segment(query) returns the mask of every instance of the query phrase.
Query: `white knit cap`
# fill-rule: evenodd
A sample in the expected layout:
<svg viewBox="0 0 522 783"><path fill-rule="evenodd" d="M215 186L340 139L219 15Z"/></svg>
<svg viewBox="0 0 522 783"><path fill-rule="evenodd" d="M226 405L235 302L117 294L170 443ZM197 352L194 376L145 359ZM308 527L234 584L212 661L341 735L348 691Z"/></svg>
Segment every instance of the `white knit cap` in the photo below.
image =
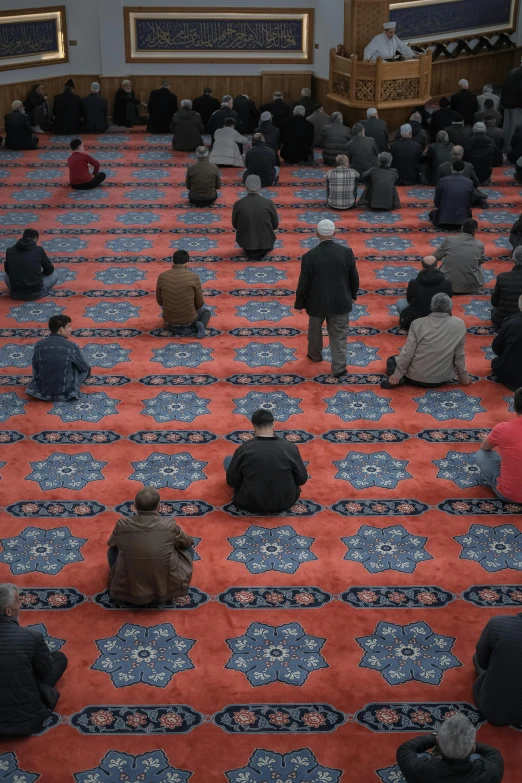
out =
<svg viewBox="0 0 522 783"><path fill-rule="evenodd" d="M333 236L335 233L335 226L334 222L328 219L323 219L318 223L317 228L318 233L322 236Z"/></svg>
<svg viewBox="0 0 522 783"><path fill-rule="evenodd" d="M395 29L397 25L397 23L393 21L389 21L389 22L384 23L383 27L385 28L383 29Z"/></svg>
<svg viewBox="0 0 522 783"><path fill-rule="evenodd" d="M369 108L367 111L367 116L368 118L377 114L378 113L376 108Z"/></svg>

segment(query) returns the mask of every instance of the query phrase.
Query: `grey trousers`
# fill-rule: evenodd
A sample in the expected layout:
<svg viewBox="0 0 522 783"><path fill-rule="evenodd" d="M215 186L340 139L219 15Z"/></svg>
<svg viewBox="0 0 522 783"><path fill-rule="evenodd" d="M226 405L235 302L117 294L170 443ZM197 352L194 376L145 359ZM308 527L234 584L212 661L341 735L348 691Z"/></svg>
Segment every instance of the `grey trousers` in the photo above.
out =
<svg viewBox="0 0 522 783"><path fill-rule="evenodd" d="M319 362L322 358L323 337L322 332L322 324L326 321L330 345L332 373L337 374L346 370L347 354L347 342L349 322L349 313L329 316L325 318L309 316L308 335L308 354L311 359Z"/></svg>

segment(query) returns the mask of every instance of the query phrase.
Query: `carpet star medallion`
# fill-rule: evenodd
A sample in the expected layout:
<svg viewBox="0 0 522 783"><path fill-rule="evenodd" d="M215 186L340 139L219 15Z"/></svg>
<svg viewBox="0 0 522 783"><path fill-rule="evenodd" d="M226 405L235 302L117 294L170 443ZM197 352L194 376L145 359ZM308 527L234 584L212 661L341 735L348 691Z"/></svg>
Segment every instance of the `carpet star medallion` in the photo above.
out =
<svg viewBox="0 0 522 783"><path fill-rule="evenodd" d="M413 573L420 562L433 559L425 549L427 538L410 534L402 525L396 525L386 528L380 528L364 525L359 528L356 535L340 539L349 548L343 559L360 563L370 573L379 573L390 570L406 573Z"/></svg>
<svg viewBox="0 0 522 783"><path fill-rule="evenodd" d="M183 490L187 489L193 482L208 479L202 469L209 463L195 460L189 452L183 452L175 454L167 454L155 452L141 462L130 462L135 471L128 479L141 482L146 486L151 486L157 489L166 487Z"/></svg>
<svg viewBox="0 0 522 783"><path fill-rule="evenodd" d="M409 464L407 460L396 460L387 452L364 453L352 451L342 460L332 461L338 469L335 478L349 482L357 489L363 489L374 486L391 489L395 489L399 482L413 477L405 469Z"/></svg>
<svg viewBox="0 0 522 783"><path fill-rule="evenodd" d="M280 682L296 686L303 686L311 672L328 667L327 663L320 653L326 639L308 635L299 623L291 623L279 626L271 626L256 622L251 624L243 636L227 639L226 641L233 654L227 663L225 668L244 673L251 685L255 687L274 682Z"/></svg>
<svg viewBox="0 0 522 783"><path fill-rule="evenodd" d="M185 367L199 367L203 362L213 361L212 354L214 350L204 347L199 343L179 344L169 343L166 347L152 350L153 358L149 361L161 364L164 368Z"/></svg>
<svg viewBox="0 0 522 783"><path fill-rule="evenodd" d="M256 749L249 761L247 766L226 772L229 783L275 783L338 783L343 773L341 770L323 766L309 748L304 748L284 754L280 754L270 750Z"/></svg>
<svg viewBox="0 0 522 783"><path fill-rule="evenodd" d="M74 537L69 528L64 527L45 530L33 527L27 527L19 535L14 537L0 540L2 547L0 554L0 561L8 565L12 574L16 575L37 572L53 575L60 572L65 565L85 560L80 552L87 539Z"/></svg>
<svg viewBox="0 0 522 783"><path fill-rule="evenodd" d="M487 409L481 406L481 398L467 395L464 391L457 389L458 390L447 391L429 390L421 397L416 397L412 399L418 404L417 413L423 413L431 416L439 421L444 421L455 419L470 421L474 418L477 413L487 412Z"/></svg>
<svg viewBox="0 0 522 783"><path fill-rule="evenodd" d="M461 662L451 653L456 638L437 634L426 622L420 621L404 626L383 622L378 623L373 634L366 637L359 637L355 640L365 653L359 664L361 668L372 669L381 673L382 677L391 685L397 685L414 680L432 685L440 685L445 671L462 666Z"/></svg>
<svg viewBox="0 0 522 783"><path fill-rule="evenodd" d="M65 402L61 402L55 403L53 407L48 413L48 415L55 415L60 417L63 422L70 423L80 421L84 421L92 423L96 423L102 420L105 416L116 415L118 414L117 406L120 400L115 400L110 397L104 392L96 392L88 394L81 393L79 399Z"/></svg>
<svg viewBox="0 0 522 783"><path fill-rule="evenodd" d="M324 398L324 402L328 403L326 413L337 415L344 421L355 421L362 420L379 421L383 415L396 412L391 407L390 401L387 397L382 397L370 391L355 392L347 391L338 391L334 397Z"/></svg>
<svg viewBox="0 0 522 783"><path fill-rule="evenodd" d="M84 317L99 323L110 322L124 323L133 318L138 318L140 313L141 307L132 304L128 302L101 302L93 306L85 307L84 313Z"/></svg>
<svg viewBox="0 0 522 783"><path fill-rule="evenodd" d="M167 756L163 750L155 750L134 756L123 752L111 750L104 756L98 767L81 772L74 773L75 783L132 783L181 783L187 783L193 772L191 772L172 767ZM37 778L32 778L26 783L31 783ZM20 778L19 783L24 783Z"/></svg>
<svg viewBox="0 0 522 783"><path fill-rule="evenodd" d="M108 463L96 460L88 453L70 454L55 452L44 460L30 463L32 471L25 479L37 482L42 490L54 490L62 487L74 490L81 490L90 482L104 480L101 470Z"/></svg>
<svg viewBox="0 0 522 783"><path fill-rule="evenodd" d="M246 347L234 349L236 356L234 361L245 362L250 368L263 367L264 366L281 368L288 362L297 361L296 353L296 349L283 346L281 342L269 343L259 343L249 343Z"/></svg>
<svg viewBox="0 0 522 783"><path fill-rule="evenodd" d="M504 525L493 527L475 524L471 526L467 534L454 538L463 548L458 558L465 560L471 560L476 562L487 571L491 573L506 569L522 570L522 534L518 528L513 525Z"/></svg>
<svg viewBox="0 0 522 783"><path fill-rule="evenodd" d="M40 777L40 773L32 773L22 769L19 766L16 754L12 752L0 753L0 780L4 783L35 783Z"/></svg>
<svg viewBox="0 0 522 783"><path fill-rule="evenodd" d="M315 538L300 536L289 524L278 528L268 529L256 526L250 526L242 536L227 539L233 548L233 552L226 559L236 562L243 563L250 573L264 573L268 571L275 571L294 574L303 563L318 559L310 550Z"/></svg>
<svg viewBox="0 0 522 783"><path fill-rule="evenodd" d="M284 392L277 392L267 393L252 391L247 394L244 398L232 398L235 405L234 414L241 414L249 418L249 419L256 410L263 409L271 411L276 422L286 422L290 416L303 413L303 410L298 406L302 399L291 397Z"/></svg>
<svg viewBox="0 0 522 783"><path fill-rule="evenodd" d="M124 348L117 343L89 343L82 348L82 353L84 358L91 367L100 367L106 369L110 369L123 362L130 362L129 354L131 353L131 349Z"/></svg>
<svg viewBox="0 0 522 783"><path fill-rule="evenodd" d="M113 685L118 688L126 687L140 682L155 687L164 688L169 684L174 675L182 671L195 668L188 654L196 640L178 636L173 626L168 622L149 627L127 623L112 637L96 640L100 655L90 668L110 675Z"/></svg>
<svg viewBox="0 0 522 783"><path fill-rule="evenodd" d="M207 415L211 412L206 408L211 399L200 398L195 392L172 393L170 392L162 392L154 398L141 400L146 407L139 413L150 416L158 423L165 423L173 421L187 422L192 423L199 415Z"/></svg>

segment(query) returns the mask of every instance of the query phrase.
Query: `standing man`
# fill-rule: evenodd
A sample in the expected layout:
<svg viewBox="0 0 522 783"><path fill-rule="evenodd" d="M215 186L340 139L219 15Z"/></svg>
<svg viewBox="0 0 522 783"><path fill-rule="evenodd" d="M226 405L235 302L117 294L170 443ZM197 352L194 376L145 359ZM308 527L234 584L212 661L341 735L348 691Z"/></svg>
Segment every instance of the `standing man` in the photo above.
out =
<svg viewBox="0 0 522 783"><path fill-rule="evenodd" d="M93 82L90 87L90 94L82 99L81 105L84 133L104 133L109 129L108 116L108 106L106 98L100 96L100 84L97 82Z"/></svg>
<svg viewBox="0 0 522 783"><path fill-rule="evenodd" d="M229 95L223 96L220 108L212 114L207 124L207 130L212 138L212 144L214 144L214 138L216 131L225 127L225 120L232 118L237 123L239 118L237 113L233 108L233 98Z"/></svg>
<svg viewBox="0 0 522 783"><path fill-rule="evenodd" d="M6 135L5 140L5 148L15 150L32 150L37 149L39 141L39 137L34 135L29 118L25 112L24 104L20 100L15 100L11 106L11 111L4 116L5 130Z"/></svg>
<svg viewBox="0 0 522 783"><path fill-rule="evenodd" d="M346 374L348 325L352 304L357 298L359 279L353 251L334 241L335 225L331 220L321 220L317 227L319 245L305 254L302 258L300 275L296 292L295 309L300 313L304 308L309 316L308 335L308 350L307 357L314 362L321 362L323 342L322 325L326 321L330 343L332 372L335 377L340 378Z"/></svg>
<svg viewBox="0 0 522 783"><path fill-rule="evenodd" d="M311 90L310 88L303 88L301 91L301 96L299 100L294 103L294 108L299 105L305 107L305 116L307 117L311 115L314 110L316 106L316 101L312 99Z"/></svg>
<svg viewBox="0 0 522 783"><path fill-rule="evenodd" d="M21 604L19 592L14 584L5 583L0 585L0 670L2 674L0 690L0 737L19 737L28 736L41 731L45 720L49 717L55 707L60 695L55 686L67 667L67 657L60 651L50 652L42 634L38 631L20 626L19 621ZM24 780L22 775L18 780Z"/></svg>
<svg viewBox="0 0 522 783"><path fill-rule="evenodd" d="M170 89L171 84L167 81L162 81L160 88L156 90L152 90L150 94L147 106L148 106L149 118L147 126L147 132L154 134L165 134L169 133L171 120L178 109L177 97Z"/></svg>
<svg viewBox="0 0 522 783"><path fill-rule="evenodd" d="M469 82L465 79L460 79L459 84L460 90L451 96L450 104L450 108L462 115L466 126L473 126L475 115L479 110L478 97L469 90Z"/></svg>
<svg viewBox="0 0 522 783"><path fill-rule="evenodd" d="M249 260L261 260L273 249L276 239L275 231L279 224L279 219L273 202L259 194L261 183L260 177L256 175L249 175L246 179L245 183L247 190L247 195L234 203L232 215L232 224L236 232L236 241Z"/></svg>
<svg viewBox="0 0 522 783"><path fill-rule="evenodd" d="M376 142L372 137L366 138L364 125L357 123L352 127L352 138L346 146L346 153L349 159L351 165L362 177L365 172L378 165L378 159L379 151Z"/></svg>
<svg viewBox="0 0 522 783"><path fill-rule="evenodd" d="M269 102L260 106L261 113L270 112L274 126L281 130L282 123L292 116L292 109L283 99L283 93L279 91L273 93L273 98L272 102Z"/></svg>
<svg viewBox="0 0 522 783"><path fill-rule="evenodd" d="M379 152L385 152L389 150L389 138L388 127L386 121L379 119L377 108L369 108L367 111L367 119L359 122L364 128L366 138L374 138Z"/></svg>
<svg viewBox="0 0 522 783"><path fill-rule="evenodd" d="M401 59L413 59L417 56L410 47L399 39L395 34L396 28L396 22L390 21L383 24L384 29L382 33L374 37L364 51L364 60L375 62L379 56L384 59L393 59L397 57Z"/></svg>
<svg viewBox="0 0 522 783"><path fill-rule="evenodd" d="M193 109L200 114L202 120L206 128L207 128L209 120L212 114L220 108L220 104L218 100L212 96L212 89L208 87L203 89L203 94L195 99L193 102Z"/></svg>
<svg viewBox="0 0 522 783"><path fill-rule="evenodd" d="M518 125L522 124L522 65L510 71L502 88L500 103L504 110L504 122L503 126L505 137L506 148L509 152L511 145L511 139Z"/></svg>
<svg viewBox="0 0 522 783"><path fill-rule="evenodd" d="M72 152L68 159L69 174L70 184L72 188L79 190L89 190L101 185L106 178L106 174L100 171L100 164L97 160L85 153L83 142L79 137L70 141L70 147ZM92 173L88 167L92 166Z"/></svg>
<svg viewBox="0 0 522 783"><path fill-rule="evenodd" d="M63 93L55 95L53 103L53 110L54 118L53 133L60 135L74 135L80 133L82 129L81 104L81 98L74 91L75 86L73 79L68 79L64 86Z"/></svg>

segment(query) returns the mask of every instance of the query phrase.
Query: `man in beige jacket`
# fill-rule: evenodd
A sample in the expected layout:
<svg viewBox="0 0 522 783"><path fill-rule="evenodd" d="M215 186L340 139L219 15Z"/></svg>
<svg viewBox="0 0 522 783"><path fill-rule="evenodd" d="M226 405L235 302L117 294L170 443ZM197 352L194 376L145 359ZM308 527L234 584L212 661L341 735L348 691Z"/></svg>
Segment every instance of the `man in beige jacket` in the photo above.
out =
<svg viewBox="0 0 522 783"><path fill-rule="evenodd" d="M178 250L173 255L173 266L168 270L160 274L157 281L156 294L157 303L163 308L163 317L166 327L179 336L190 336L195 334L200 338L205 337L206 329L211 313L209 309L205 308L201 282L199 276L185 267L191 261L187 250Z"/></svg>
<svg viewBox="0 0 522 783"><path fill-rule="evenodd" d="M423 387L437 387L453 379L456 374L461 384L467 385L472 382L466 369L464 348L465 342L466 328L462 319L452 316L452 300L446 293L438 293L432 298L430 315L416 320L411 324L407 340L399 356L388 358L386 371L389 378L382 381L381 387L387 389L400 385L408 384Z"/></svg>

